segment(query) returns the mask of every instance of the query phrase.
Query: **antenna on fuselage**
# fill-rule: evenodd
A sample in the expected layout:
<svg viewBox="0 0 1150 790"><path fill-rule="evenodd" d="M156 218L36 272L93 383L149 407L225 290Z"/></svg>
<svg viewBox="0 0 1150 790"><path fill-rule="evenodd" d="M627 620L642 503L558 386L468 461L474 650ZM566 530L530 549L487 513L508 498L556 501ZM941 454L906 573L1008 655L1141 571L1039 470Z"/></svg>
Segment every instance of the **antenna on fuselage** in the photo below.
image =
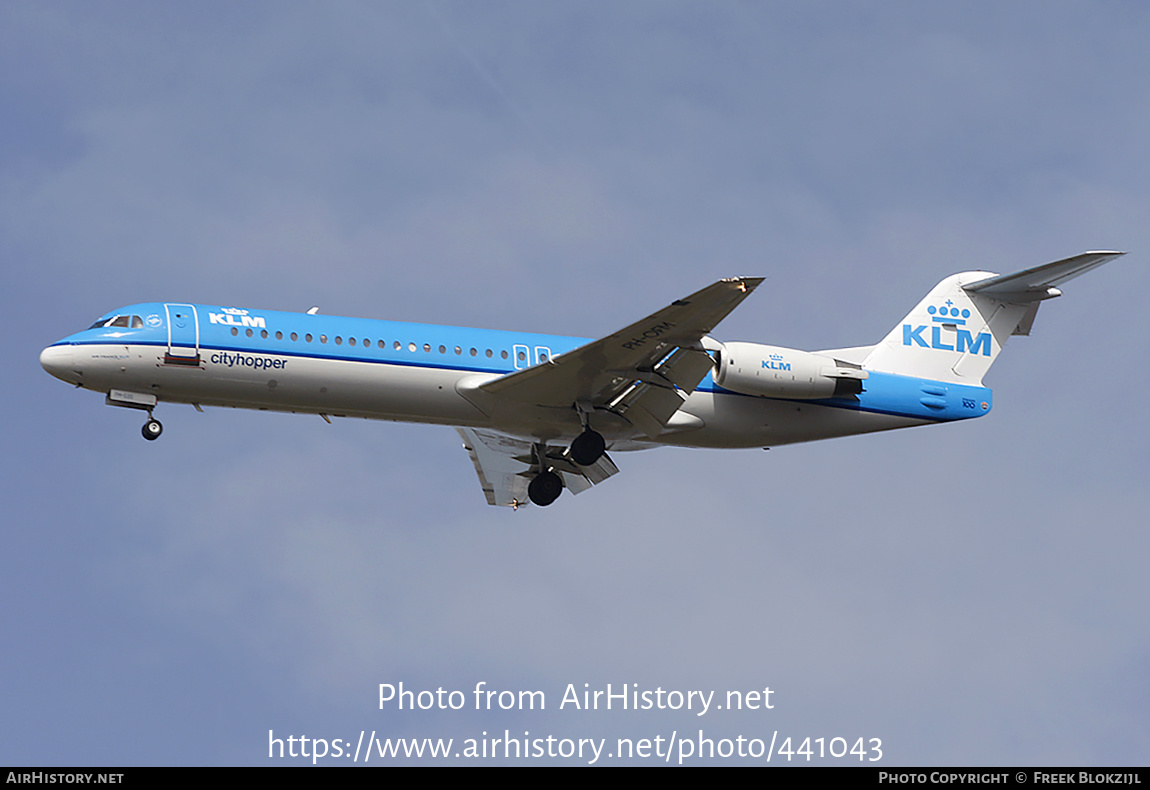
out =
<svg viewBox="0 0 1150 790"><path fill-rule="evenodd" d="M309 315L316 315L319 311L319 306L313 306L305 312Z"/></svg>

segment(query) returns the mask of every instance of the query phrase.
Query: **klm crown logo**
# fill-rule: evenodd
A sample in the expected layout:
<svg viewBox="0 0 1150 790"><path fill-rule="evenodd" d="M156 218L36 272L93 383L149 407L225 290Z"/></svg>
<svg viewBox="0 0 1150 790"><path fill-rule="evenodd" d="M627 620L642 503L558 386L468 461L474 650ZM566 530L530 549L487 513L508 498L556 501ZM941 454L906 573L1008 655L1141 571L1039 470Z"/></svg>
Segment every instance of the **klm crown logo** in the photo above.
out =
<svg viewBox="0 0 1150 790"><path fill-rule="evenodd" d="M971 309L955 307L952 300L948 300L941 306L928 306L927 311L931 318L931 324L916 325L903 324L903 346L914 346L961 353L981 354L987 357L991 355L991 335L985 331L974 335L965 327L972 314ZM943 329L954 331L953 344L946 342L952 338L943 336ZM922 335L930 327L929 340Z"/></svg>
<svg viewBox="0 0 1150 790"><path fill-rule="evenodd" d="M248 310L243 309L223 307L219 313L209 312L210 323L235 327L266 328L266 322L264 317L250 315Z"/></svg>
<svg viewBox="0 0 1150 790"><path fill-rule="evenodd" d="M969 309L960 309L956 307L949 307L953 303L949 300L943 307L928 306L927 311L932 317L932 321L946 324L951 323L958 325L965 325L966 319L970 317L971 313Z"/></svg>
<svg viewBox="0 0 1150 790"><path fill-rule="evenodd" d="M791 367L790 363L783 362L784 356L780 354L770 354L767 359L762 361L762 368L777 370L790 371Z"/></svg>

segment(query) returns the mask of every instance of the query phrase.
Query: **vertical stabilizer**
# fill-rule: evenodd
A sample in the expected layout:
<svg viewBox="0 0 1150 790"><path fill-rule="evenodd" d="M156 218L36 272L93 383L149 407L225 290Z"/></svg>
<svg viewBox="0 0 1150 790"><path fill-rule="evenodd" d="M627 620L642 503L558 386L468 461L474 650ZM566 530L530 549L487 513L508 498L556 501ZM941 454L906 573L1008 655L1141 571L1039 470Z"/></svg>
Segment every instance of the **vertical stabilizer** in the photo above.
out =
<svg viewBox="0 0 1150 790"><path fill-rule="evenodd" d="M953 275L940 282L872 351L864 362L864 368L935 380L978 385L1011 334L1028 334L1041 301L1062 295L1056 286L1124 254L1117 252L1092 252L1008 275L996 275L985 272L967 272Z"/></svg>

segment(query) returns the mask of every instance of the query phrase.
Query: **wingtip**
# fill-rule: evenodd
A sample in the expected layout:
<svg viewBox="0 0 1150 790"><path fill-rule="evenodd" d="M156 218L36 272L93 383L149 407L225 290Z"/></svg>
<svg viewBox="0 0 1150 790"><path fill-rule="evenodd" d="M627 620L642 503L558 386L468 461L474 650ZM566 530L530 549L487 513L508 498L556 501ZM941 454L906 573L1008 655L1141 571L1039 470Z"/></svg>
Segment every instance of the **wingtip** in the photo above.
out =
<svg viewBox="0 0 1150 790"><path fill-rule="evenodd" d="M726 278L721 282L731 283L740 289L748 293L758 287L765 279L765 277L749 276L737 276L739 277Z"/></svg>

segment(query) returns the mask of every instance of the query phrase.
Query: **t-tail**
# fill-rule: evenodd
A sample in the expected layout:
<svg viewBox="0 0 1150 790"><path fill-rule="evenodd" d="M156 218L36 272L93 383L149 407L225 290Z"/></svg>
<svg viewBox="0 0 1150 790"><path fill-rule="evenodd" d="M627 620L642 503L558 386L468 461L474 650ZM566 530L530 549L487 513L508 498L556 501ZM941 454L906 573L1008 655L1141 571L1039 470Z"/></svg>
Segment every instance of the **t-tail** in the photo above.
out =
<svg viewBox="0 0 1150 790"><path fill-rule="evenodd" d="M996 275L985 272L966 272L953 275L940 282L868 355L863 366L867 369L946 382L978 385L1011 335L1028 335L1041 301L1062 295L1059 285L1125 254L1121 252L1095 251L1007 275Z"/></svg>

